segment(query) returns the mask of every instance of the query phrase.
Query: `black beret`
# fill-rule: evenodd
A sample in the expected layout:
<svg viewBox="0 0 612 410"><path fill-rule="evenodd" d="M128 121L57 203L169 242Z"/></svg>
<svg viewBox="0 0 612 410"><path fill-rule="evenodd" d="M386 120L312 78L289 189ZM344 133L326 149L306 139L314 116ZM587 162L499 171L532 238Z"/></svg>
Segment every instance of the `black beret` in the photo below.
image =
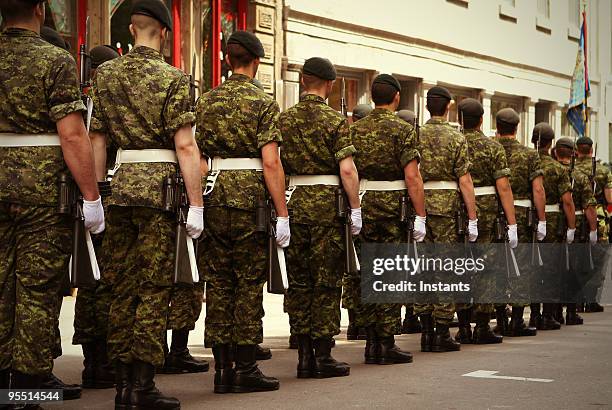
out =
<svg viewBox="0 0 612 410"><path fill-rule="evenodd" d="M403 120L413 125L415 124L416 116L414 112L410 110L405 109L403 110L398 111L396 115Z"/></svg>
<svg viewBox="0 0 612 410"><path fill-rule="evenodd" d="M360 119L365 117L370 114L373 109L372 109L371 105L367 104L358 104L353 108L352 112L352 116L357 119Z"/></svg>
<svg viewBox="0 0 612 410"><path fill-rule="evenodd" d="M593 141L588 137L584 136L579 138L578 138L576 142L577 145L587 145L591 146L593 145Z"/></svg>
<svg viewBox="0 0 612 410"><path fill-rule="evenodd" d="M554 131L551 126L547 123L542 122L537 124L534 128L532 133L532 137L531 141L535 144L539 142L541 144L546 141L550 141L554 139L555 135Z"/></svg>
<svg viewBox="0 0 612 410"><path fill-rule="evenodd" d="M169 30L172 30L172 20L170 12L165 4L160 0L137 0L133 5L131 15L138 14L147 16L152 18L158 21Z"/></svg>
<svg viewBox="0 0 612 410"><path fill-rule="evenodd" d="M573 140L567 137L562 137L564 138L561 138L557 141L555 146L556 148L561 147L572 149L574 149L574 144Z"/></svg>
<svg viewBox="0 0 612 410"><path fill-rule="evenodd" d="M482 104L478 100L471 98L465 98L458 103L458 108L460 112L463 117L475 118L479 118L484 115L484 110Z"/></svg>
<svg viewBox="0 0 612 410"><path fill-rule="evenodd" d="M244 47L248 52L257 57L261 58L265 57L265 52L262 43L253 33L245 31L236 31L228 38L227 44L238 44Z"/></svg>
<svg viewBox="0 0 612 410"><path fill-rule="evenodd" d="M520 117L514 109L510 108L505 108L500 110L499 110L496 116L496 123L502 123L510 125L518 125L520 121Z"/></svg>
<svg viewBox="0 0 612 410"><path fill-rule="evenodd" d="M446 88L439 86L435 86L428 90L427 94L427 98L444 98L449 100L449 101L453 99L450 93Z"/></svg>
<svg viewBox="0 0 612 410"><path fill-rule="evenodd" d="M374 80L372 84L373 85L378 83L379 84L385 84L389 85L393 87L399 92L401 91L401 86L399 82L396 78L391 75L387 74L379 74Z"/></svg>
<svg viewBox="0 0 612 410"><path fill-rule="evenodd" d="M119 55L115 48L109 45L100 45L91 49L89 53L91 58L91 67L95 69L96 68L105 62L119 57Z"/></svg>
<svg viewBox="0 0 612 410"><path fill-rule="evenodd" d="M53 29L47 26L42 26L40 32L41 38L49 43L70 52L70 48L68 44L60 34Z"/></svg>
<svg viewBox="0 0 612 410"><path fill-rule="evenodd" d="M334 66L331 61L325 58L317 57L313 57L306 60L303 67L303 73L306 74L312 75L321 79L329 81L331 80L335 80L337 75L336 70Z"/></svg>

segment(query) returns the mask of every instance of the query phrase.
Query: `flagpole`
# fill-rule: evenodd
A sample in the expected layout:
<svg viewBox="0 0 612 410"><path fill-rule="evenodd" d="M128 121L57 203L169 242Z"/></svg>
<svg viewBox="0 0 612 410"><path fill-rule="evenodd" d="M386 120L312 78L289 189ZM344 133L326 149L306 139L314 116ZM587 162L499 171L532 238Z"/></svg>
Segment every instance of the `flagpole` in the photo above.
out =
<svg viewBox="0 0 612 410"><path fill-rule="evenodd" d="M583 3L583 13L584 41L584 55L585 77L585 89L589 81L588 72L588 43L587 39L586 8L586 4ZM585 91L585 136L590 138L590 123L589 119L590 115L588 108L588 96L589 92Z"/></svg>

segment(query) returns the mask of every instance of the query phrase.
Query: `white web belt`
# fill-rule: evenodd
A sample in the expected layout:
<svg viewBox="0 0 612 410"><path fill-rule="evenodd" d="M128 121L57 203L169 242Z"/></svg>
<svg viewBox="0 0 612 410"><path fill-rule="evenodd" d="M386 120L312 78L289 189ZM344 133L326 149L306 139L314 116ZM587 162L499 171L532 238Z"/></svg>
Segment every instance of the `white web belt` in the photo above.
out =
<svg viewBox="0 0 612 410"><path fill-rule="evenodd" d="M335 175L299 175L295 176L289 176L289 183L285 193L286 203L290 203L289 202L295 190L299 186L313 186L317 185L336 186L340 186L340 180L339 176Z"/></svg>
<svg viewBox="0 0 612 410"><path fill-rule="evenodd" d="M263 171L263 163L261 158L227 158L214 157L209 162L209 169L210 169L203 195L206 196L213 192L218 176L222 171L239 170L244 170Z"/></svg>
<svg viewBox="0 0 612 410"><path fill-rule="evenodd" d="M561 211L560 206L557 204L553 204L555 205L546 205L545 208L545 212L548 213L560 213Z"/></svg>
<svg viewBox="0 0 612 410"><path fill-rule="evenodd" d="M474 192L475 196L495 195L497 192L495 187L493 186L485 186L481 187L474 187Z"/></svg>
<svg viewBox="0 0 612 410"><path fill-rule="evenodd" d="M25 147L48 146L61 146L59 135L55 134L26 134L4 133L0 133L0 147Z"/></svg>
<svg viewBox="0 0 612 410"><path fill-rule="evenodd" d="M401 191L406 190L406 184L404 180L382 181L369 180L365 179L361 179L360 181L359 196L361 201L365 194L369 191Z"/></svg>
<svg viewBox="0 0 612 410"><path fill-rule="evenodd" d="M154 149L132 150L128 150L118 149L117 151L115 163L113 169L108 170L108 176L107 180L111 180L122 164L137 163L179 163L175 151L166 149Z"/></svg>
<svg viewBox="0 0 612 410"><path fill-rule="evenodd" d="M530 200L528 199L518 199L514 200L514 206L517 207L530 208L532 204Z"/></svg>
<svg viewBox="0 0 612 410"><path fill-rule="evenodd" d="M458 185L456 181L429 181L424 183L424 190L458 190Z"/></svg>

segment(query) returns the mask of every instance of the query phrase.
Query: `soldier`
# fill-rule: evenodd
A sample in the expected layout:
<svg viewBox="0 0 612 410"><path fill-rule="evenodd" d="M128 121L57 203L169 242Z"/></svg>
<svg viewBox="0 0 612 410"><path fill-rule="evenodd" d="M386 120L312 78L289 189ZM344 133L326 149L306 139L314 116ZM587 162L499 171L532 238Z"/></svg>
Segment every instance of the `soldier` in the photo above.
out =
<svg viewBox="0 0 612 410"><path fill-rule="evenodd" d="M595 187L594 195L597 201L598 233L599 243L609 243L609 226L607 225L608 211L612 205L612 172L597 158L594 180L590 181ZM587 137L581 137L576 141L577 147L577 151L576 168L585 173L591 178L592 171L593 141ZM585 307L585 312L602 312L605 308L595 301L596 292L603 284L605 277L601 275L590 295L588 295L589 300Z"/></svg>
<svg viewBox="0 0 612 410"><path fill-rule="evenodd" d="M207 245L203 248L201 265L206 282L206 308L205 345L212 348L215 360L214 392L219 393L275 390L279 388L279 380L264 375L256 364L256 345L262 342L263 285L266 280L266 236L255 229L255 210L257 203L270 196L277 215L276 239L279 246L287 247L290 239L289 219L285 198L284 173L277 148L282 139L277 126L279 107L275 101L252 83L261 60L265 55L263 46L254 34L238 30L228 39L226 61L232 69L233 75L220 86L201 96L197 106L197 139L202 151L212 159L212 168L209 180L205 238ZM232 344L236 344L235 365L233 369Z"/></svg>
<svg viewBox="0 0 612 410"><path fill-rule="evenodd" d="M414 237L417 242L423 241L425 234L425 226L426 220L423 183L418 167L419 159L415 129L394 115L400 100L401 85L392 75L382 74L374 79L371 88L371 95L376 107L367 117L351 126L351 137L360 155L355 159L362 182L364 216L364 227L361 238L364 242L385 243L402 243L404 237L398 218L398 208L401 199L407 192L415 212L414 223ZM396 346L394 337L401 314L401 304L360 304L358 311L358 324L366 328L367 338L364 357L366 364L412 363L412 355Z"/></svg>
<svg viewBox="0 0 612 410"><path fill-rule="evenodd" d="M427 212L427 232L426 243L459 243L456 211L460 206L462 199L467 210L469 242L476 241L478 235L477 218L473 183L469 171L470 164L465 137L450 125L447 120L452 98L448 90L437 85L427 92L427 108L432 118L421 128L419 150L421 157L420 169L425 183L424 188L427 193L425 200ZM426 352L460 351L460 344L453 339L449 331L449 326L453 319L455 310L453 302L445 301L446 303L415 304L415 313L419 315L423 329L421 337L421 350Z"/></svg>
<svg viewBox="0 0 612 410"><path fill-rule="evenodd" d="M111 285L102 277L93 288L82 288L78 290L75 304L74 333L72 341L73 345L82 345L84 360L84 369L82 373L82 387L99 389L113 387L115 383L115 377L111 364L108 359L107 348L108 318L112 297ZM119 55L111 46L101 45L90 49L92 76L96 75L95 71L103 63L119 57ZM97 248L96 253L101 264L104 259L102 246L102 234L92 238Z"/></svg>
<svg viewBox="0 0 612 410"><path fill-rule="evenodd" d="M580 238L584 241L587 241L593 244L597 243L598 233L597 213L596 208L597 202L595 198L589 181L590 169L588 174L576 167L572 170L570 170L572 157L575 151L575 144L570 138L562 138L557 141L555 148L556 159L566 168L572 172L570 176L573 180L573 189L572 194L575 207L576 215L581 217L577 226L577 230L581 230L582 227L589 231L588 238ZM574 295L570 294L566 310L565 325L579 325L583 324L583 319L577 312L577 306ZM573 277L567 285L571 290L572 285L577 286Z"/></svg>
<svg viewBox="0 0 612 410"><path fill-rule="evenodd" d="M0 107L0 169L0 212L0 339L0 389L15 389L39 389L42 381L50 379L53 365L55 325L59 311L58 296L68 268L71 238L69 218L57 213L58 199L58 176L70 172L82 194L85 226L92 234L104 231L104 213L96 181L92 151L81 115L85 109L79 92L75 61L69 53L44 41L40 36L40 28L45 19L45 2L36 0L0 0L0 10L5 28L0 36L0 93L3 103Z"/></svg>
<svg viewBox="0 0 612 410"><path fill-rule="evenodd" d="M370 104L358 104L353 108L352 113L352 122L354 123L363 118L367 117L372 111L373 110Z"/></svg>
<svg viewBox="0 0 612 410"><path fill-rule="evenodd" d="M491 244L497 240L495 225L499 205L503 208L508 227L507 231L508 239L511 248L516 248L518 243L516 219L514 210L512 190L509 181L510 173L504 149L498 142L485 136L481 129L483 121L484 110L480 102L471 98L465 98L458 104L459 118L467 142L469 156L471 163L470 174L473 180L478 212L478 243L485 244ZM459 321L459 330L455 338L461 343L488 344L503 342L503 336L495 335L489 325L491 315L494 311L494 305L485 303L475 303L472 310L468 308L456 311ZM487 287L495 287L495 278L483 278L487 283ZM471 316L474 312L476 325L473 334L471 328Z"/></svg>
<svg viewBox="0 0 612 410"><path fill-rule="evenodd" d="M412 110L404 109L402 110L397 111L396 115L403 120L414 126L415 126L416 120L416 115Z"/></svg>
<svg viewBox="0 0 612 410"><path fill-rule="evenodd" d="M504 108L496 114L496 139L504 148L511 172L510 181L514 198L519 243L531 243L530 229L537 229L537 241L542 241L546 236L546 226L545 210L546 198L543 183L543 172L537 151L524 146L516 139L516 135L520 118L518 114L511 108ZM497 323L499 331L508 336L535 336L537 332L536 328L527 326L523 319L525 304L521 303L512 303L512 319L508 327L506 323L506 316L505 305L496 306ZM532 206L536 209L538 222L536 227L529 228L527 213L531 212Z"/></svg>
<svg viewBox="0 0 612 410"><path fill-rule="evenodd" d="M159 0L134 2L131 12L130 32L135 37L135 45L131 52L98 67L92 88L94 107L90 135L97 157L97 176L102 179L105 173L107 137L118 152L113 170L113 194L108 201L109 225L102 247L112 252L104 263L104 277L112 286L112 301L109 318L108 342L109 356L114 361L117 379L115 408L142 408L177 409L181 406L177 399L165 396L154 386L155 368L163 364L166 321L171 293L174 256L175 216L164 211L163 182L180 170L189 202L186 225L187 234L192 238L199 238L203 227L203 208L199 151L192 132L194 118L189 90L189 78L181 71L165 63L161 52L163 43L172 27L169 9Z"/></svg>
<svg viewBox="0 0 612 410"><path fill-rule="evenodd" d="M572 188L568 170L550 156L550 151L555 135L551 126L546 123L540 123L535 126L532 135L532 142L536 148L539 148L539 156L544 176L544 186L546 194L546 203L547 235L543 242L547 243L566 243L571 244L574 240L576 230L574 202L572 198ZM530 308L530 316L529 327L535 327L539 330L555 330L560 329L560 323L555 320L556 305L552 303L544 303L542 313L540 313L540 303L531 303ZM554 260L547 260L543 269L549 269L556 264ZM558 236L559 223L568 227L562 235ZM549 272L553 276L559 272ZM550 256L551 252L547 252L546 257ZM559 219L564 217L564 221Z"/></svg>
<svg viewBox="0 0 612 410"><path fill-rule="evenodd" d="M337 262L344 256L341 225L336 216L335 193L339 186L344 188L351 208L352 234L357 236L361 227L361 210L359 203L357 171L353 161L355 149L351 142L348 121L340 114L325 104L336 78L336 69L329 60L313 56L304 63L301 81L307 95L296 105L280 115L279 126L283 139L282 156L283 166L289 176L290 203L293 213L293 245L287 252L289 288L285 297L285 305L290 320L291 334L297 334L298 348L297 378L319 378L349 376L350 366L335 360L331 355L332 337L340 332L340 306L343 265Z"/></svg>

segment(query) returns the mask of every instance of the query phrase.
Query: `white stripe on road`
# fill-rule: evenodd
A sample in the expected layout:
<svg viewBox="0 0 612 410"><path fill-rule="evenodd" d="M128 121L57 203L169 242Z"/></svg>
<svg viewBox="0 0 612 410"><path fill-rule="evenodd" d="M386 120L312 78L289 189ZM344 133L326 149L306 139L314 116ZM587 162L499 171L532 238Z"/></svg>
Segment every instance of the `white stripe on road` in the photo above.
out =
<svg viewBox="0 0 612 410"><path fill-rule="evenodd" d="M541 382L546 383L553 382L553 379L545 379L533 378L510 376L502 376L496 375L498 371L479 370L461 375L467 377L479 378L496 379L511 380L522 381Z"/></svg>

